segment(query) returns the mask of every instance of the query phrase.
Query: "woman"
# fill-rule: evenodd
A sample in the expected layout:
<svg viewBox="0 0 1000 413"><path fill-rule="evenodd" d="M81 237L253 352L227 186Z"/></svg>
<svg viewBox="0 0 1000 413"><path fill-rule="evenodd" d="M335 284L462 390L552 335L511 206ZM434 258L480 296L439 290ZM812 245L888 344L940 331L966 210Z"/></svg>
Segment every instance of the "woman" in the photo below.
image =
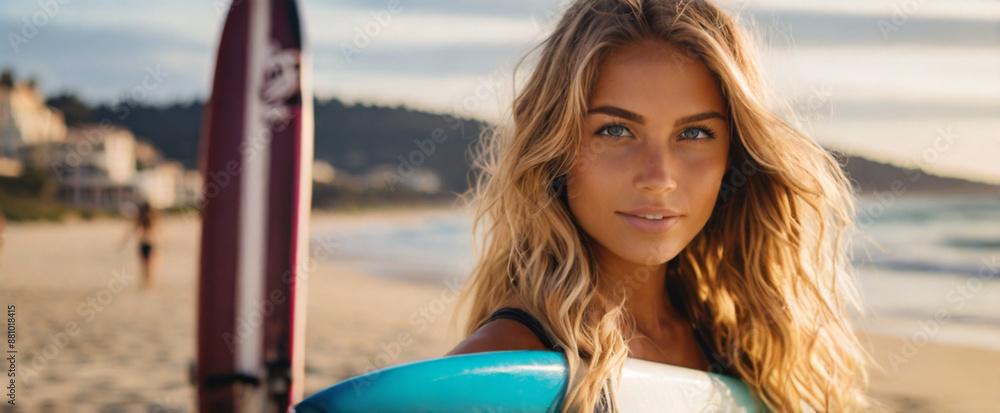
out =
<svg viewBox="0 0 1000 413"><path fill-rule="evenodd" d="M0 255L2 255L3 247L6 234L6 219L4 211L1 204L0 206Z"/></svg>
<svg viewBox="0 0 1000 413"><path fill-rule="evenodd" d="M613 389L627 356L740 377L774 411L816 410L837 411L868 408L864 394L869 358L849 323L848 307L861 308L847 253L854 212L850 186L834 157L778 117L765 99L766 89L748 42L731 17L709 2L678 0L581 0L571 5L542 47L537 65L513 103L511 118L483 140L476 166L481 172L470 194L477 209L473 231L486 230L479 260L468 281L461 302L471 306L465 338L449 355L500 350L554 349L566 352L570 373L565 411L585 411L599 405L614 409Z"/></svg>
<svg viewBox="0 0 1000 413"><path fill-rule="evenodd" d="M159 255L159 251L156 248L157 241L159 234L159 221L157 212L147 201L141 201L138 205L138 211L135 217L134 225L126 237L122 244L125 245L132 236L138 236L139 240L139 251L143 276L143 290L153 290L158 284L156 272Z"/></svg>

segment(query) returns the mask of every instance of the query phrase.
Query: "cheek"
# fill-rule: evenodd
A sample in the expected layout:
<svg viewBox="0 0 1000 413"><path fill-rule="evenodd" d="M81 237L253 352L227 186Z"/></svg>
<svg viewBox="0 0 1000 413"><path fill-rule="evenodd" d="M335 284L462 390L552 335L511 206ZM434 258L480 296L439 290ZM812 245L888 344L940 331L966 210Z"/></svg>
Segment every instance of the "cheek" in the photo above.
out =
<svg viewBox="0 0 1000 413"><path fill-rule="evenodd" d="M595 192L591 188L600 185L594 182L595 176L590 167L578 163L570 172L567 178L566 187L568 203L574 216L586 215L580 209L587 205L593 206L595 200L591 199Z"/></svg>
<svg viewBox="0 0 1000 413"><path fill-rule="evenodd" d="M718 195L727 165L727 159L725 154L720 155L716 154L691 161L685 164L685 170L681 175L686 177L684 185L687 196L695 205L694 211L704 212L705 217L710 214Z"/></svg>
<svg viewBox="0 0 1000 413"><path fill-rule="evenodd" d="M603 208L608 207L610 194L609 188L613 188L616 177L606 166L604 162L596 159L590 160L584 158L577 163L570 172L567 178L566 188L568 201L571 213L581 221L595 215Z"/></svg>

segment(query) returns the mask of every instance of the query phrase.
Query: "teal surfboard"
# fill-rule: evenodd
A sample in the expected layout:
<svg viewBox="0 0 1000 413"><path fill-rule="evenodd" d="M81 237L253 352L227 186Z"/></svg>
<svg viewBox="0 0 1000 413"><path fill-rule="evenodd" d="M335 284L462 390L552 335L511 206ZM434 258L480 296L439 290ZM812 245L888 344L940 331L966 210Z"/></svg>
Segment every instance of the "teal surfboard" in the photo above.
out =
<svg viewBox="0 0 1000 413"><path fill-rule="evenodd" d="M567 373L566 361L562 353L550 351L505 351L461 355L415 362L383 369L349 379L313 394L294 407L293 413L370 412L558 412L566 389ZM622 412L765 412L743 381L729 376L630 358L623 368L621 386L618 390L618 404Z"/></svg>

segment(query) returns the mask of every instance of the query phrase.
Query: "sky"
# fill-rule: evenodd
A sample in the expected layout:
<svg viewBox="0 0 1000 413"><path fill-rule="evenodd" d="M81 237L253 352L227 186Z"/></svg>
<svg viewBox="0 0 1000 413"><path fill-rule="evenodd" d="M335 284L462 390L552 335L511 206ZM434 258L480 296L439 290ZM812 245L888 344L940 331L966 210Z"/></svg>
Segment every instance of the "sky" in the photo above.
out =
<svg viewBox="0 0 1000 413"><path fill-rule="evenodd" d="M943 129L951 128L965 138L927 168L947 174L1000 182L1000 166L990 167L985 153L1000 154L1000 124L988 119L1000 119L1000 0L718 0L719 5L739 15L741 23L758 36L762 45L762 66L776 89L809 115L813 134L824 144L899 163L922 156ZM513 65L548 34L565 0L400 0L402 7L394 13L387 10L388 0L301 0L306 35L312 45L315 90L318 97L449 112L491 120L499 118L511 99ZM17 77L34 76L46 95L69 90L92 102L108 102L131 94L151 70L162 74L162 82L140 95L145 103L188 101L207 97L227 0L126 1L122 0L19 0L0 2L0 26L5 38L0 47L0 68L13 68ZM874 141L865 131L891 136ZM476 95L485 86L494 93ZM11 42L18 36L26 42Z"/></svg>

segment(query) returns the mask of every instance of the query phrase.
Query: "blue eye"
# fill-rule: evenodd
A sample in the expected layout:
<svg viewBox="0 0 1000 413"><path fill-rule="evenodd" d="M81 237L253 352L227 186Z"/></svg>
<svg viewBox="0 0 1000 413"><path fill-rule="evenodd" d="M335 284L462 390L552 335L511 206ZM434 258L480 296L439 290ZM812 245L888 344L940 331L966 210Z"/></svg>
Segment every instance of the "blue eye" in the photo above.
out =
<svg viewBox="0 0 1000 413"><path fill-rule="evenodd" d="M628 130L626 126L621 124L609 124L599 129L597 133L599 135L611 137L616 138L629 137L634 136Z"/></svg>
<svg viewBox="0 0 1000 413"><path fill-rule="evenodd" d="M710 128L706 126L699 126L686 129L680 134L680 138L694 141L708 139L712 139L716 137L715 132ZM609 124L600 128L597 132L598 135L604 136L616 140L621 138L633 136L626 126L622 124Z"/></svg>
<svg viewBox="0 0 1000 413"><path fill-rule="evenodd" d="M702 126L698 127L694 127L684 130L681 134L681 138L685 139L694 140L699 140L715 138L715 132L710 128Z"/></svg>

